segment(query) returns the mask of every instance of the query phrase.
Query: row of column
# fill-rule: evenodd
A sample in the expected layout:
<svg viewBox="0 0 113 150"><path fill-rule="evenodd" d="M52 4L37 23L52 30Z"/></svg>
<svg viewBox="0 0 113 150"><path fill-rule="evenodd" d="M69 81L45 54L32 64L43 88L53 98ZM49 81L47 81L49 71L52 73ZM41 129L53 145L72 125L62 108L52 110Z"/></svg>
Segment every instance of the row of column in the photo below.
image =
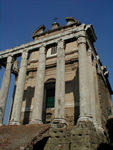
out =
<svg viewBox="0 0 113 150"><path fill-rule="evenodd" d="M44 82L45 73L46 59L46 48L45 46L41 46L40 49L39 59L37 69L36 81L34 97L34 102L33 107L31 124L42 123L42 108L43 102ZM61 39L58 43L57 56L57 63L56 82L56 90L55 109L55 114L54 118L61 120L63 119L64 121L64 105L65 85L64 77L65 67L65 62L64 58L65 56L64 47L64 43ZM22 56L21 63L17 80L17 83L15 95L13 105L10 123L12 125L14 124L19 125L20 123L21 108L23 96L25 82L26 76L27 63L28 53L29 52L25 51L22 54ZM7 59L7 63L4 77L1 90L0 91L0 124L2 125L5 107L8 94L9 87L11 75L12 59L13 59L10 55Z"/></svg>
<svg viewBox="0 0 113 150"><path fill-rule="evenodd" d="M96 124L96 108L95 110L96 105L95 102L96 98L95 93L98 91L94 91L94 84L93 82L95 77L93 76L93 72L94 68L92 68L91 61L91 57L88 57L87 53L86 42L86 37L84 36L79 36L77 40L78 42L79 56L79 83L80 103L80 114L79 121L86 120L93 120ZM64 43L63 39L58 41L57 50L57 59L56 78L55 99L55 106L54 121L58 122L65 123L64 115L65 99L65 76L64 78L65 72L65 58ZM33 124L42 123L42 115L44 84L45 71L46 61L46 47L47 46L43 45L40 47L40 51L37 68L36 83L35 87L34 100L32 114L31 122L29 123ZM22 54L21 64L20 66L17 83L16 89L13 106L10 124L15 124L19 125L20 123L21 108L23 96L25 82L27 65L28 52L24 51ZM12 58L10 55L7 59L7 62L6 69L0 93L0 124L2 124L3 118L8 92L10 80L12 63Z"/></svg>
<svg viewBox="0 0 113 150"><path fill-rule="evenodd" d="M65 81L64 77L65 71L65 56L64 45L64 41L60 40L58 43L57 48L57 61L56 76L56 80L55 97L55 106L54 121L58 120L56 121L63 123L64 121L64 106L65 88ZM46 51L44 46L40 48L39 61L37 70L36 83L35 87L34 102L33 106L32 117L31 124L42 123L42 111L43 103L44 85L45 70L46 62L46 54L45 56Z"/></svg>
<svg viewBox="0 0 113 150"><path fill-rule="evenodd" d="M19 71L17 84L16 88L16 92L15 94L13 108L11 118L10 124L19 124L20 119L21 107L23 95L24 89L25 79L26 75L27 61L27 55L28 55L27 51L24 51L22 54L21 64L20 67ZM13 62L13 58L14 57L10 56L7 58L7 62L4 76L1 89L0 92L0 125L4 124L3 123L3 120L5 109L7 99L8 95L9 88L11 77L12 66L14 61Z"/></svg>

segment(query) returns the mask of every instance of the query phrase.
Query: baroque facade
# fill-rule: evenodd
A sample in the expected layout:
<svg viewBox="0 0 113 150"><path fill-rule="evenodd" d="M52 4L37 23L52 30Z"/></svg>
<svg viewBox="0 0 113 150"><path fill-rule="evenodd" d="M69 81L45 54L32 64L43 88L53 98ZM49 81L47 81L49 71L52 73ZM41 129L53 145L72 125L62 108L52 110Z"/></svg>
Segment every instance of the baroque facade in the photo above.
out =
<svg viewBox="0 0 113 150"><path fill-rule="evenodd" d="M61 150L59 149L72 150L94 150L98 149L101 143L109 143L109 138L108 131L106 127L107 122L113 114L111 94L113 94L108 78L108 72L106 67L102 65L98 55L94 46L94 42L96 41L96 36L92 25L88 25L82 24L74 18L70 17L66 17L67 25L61 26L55 22L52 25L52 29L45 31L45 26L43 25L37 28L33 35L33 41L16 47L11 49L5 50L0 52L0 66L6 67L0 92L0 123L2 131L4 130L4 139L13 133L6 134L5 131L8 130L16 131L22 130L27 132L28 128L32 130L30 134L31 140L28 136L28 133L24 135L29 138L19 145L18 148L14 146L12 149L27 149L31 150L40 149L49 150L54 149ZM4 127L3 124L3 120L10 82L11 78L11 74L15 74L14 93L10 114L9 125ZM41 128L45 130L40 134L37 133ZM13 144L7 144L11 149L10 145L17 145L14 141ZM36 137L35 142L33 142L33 137ZM22 138L22 133L20 132L20 138Z"/></svg>

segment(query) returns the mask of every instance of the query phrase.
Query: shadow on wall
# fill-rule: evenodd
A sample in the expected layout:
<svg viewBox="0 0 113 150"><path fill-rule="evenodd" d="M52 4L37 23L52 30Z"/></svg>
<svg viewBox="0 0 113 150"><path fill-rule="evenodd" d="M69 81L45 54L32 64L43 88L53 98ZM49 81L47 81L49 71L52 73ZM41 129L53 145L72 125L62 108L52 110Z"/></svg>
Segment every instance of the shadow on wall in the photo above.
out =
<svg viewBox="0 0 113 150"><path fill-rule="evenodd" d="M113 143L113 118L112 118L108 120L107 121L106 128L108 129L109 139L110 139L110 143ZM113 148L112 147L112 149L113 149Z"/></svg>
<svg viewBox="0 0 113 150"><path fill-rule="evenodd" d="M97 149L98 150L113 150L113 146L109 144L105 143L101 143Z"/></svg>
<svg viewBox="0 0 113 150"><path fill-rule="evenodd" d="M79 70L77 67L76 75L73 79L73 80L65 82L65 93L67 94L72 92L74 96L74 104L75 102L74 106L75 104L74 115L74 124L76 124L79 117L80 112L80 108L79 104L80 106L79 101Z"/></svg>
<svg viewBox="0 0 113 150"><path fill-rule="evenodd" d="M9 121L11 119L12 111L13 110L14 98L16 90L16 85L14 85L14 88L12 96L12 101L11 108L9 116Z"/></svg>
<svg viewBox="0 0 113 150"><path fill-rule="evenodd" d="M74 104L75 102L74 106L75 104L74 115L74 124L76 124L80 113L79 100L79 72L77 67L76 76L72 79L74 80L66 81L65 84L65 93L73 93L74 97ZM35 87L30 87L30 86L25 90L24 91L23 101L24 99L26 102L25 110L26 110L24 113L23 124L28 124L29 122L30 115L30 111L32 99L34 97L34 93Z"/></svg>
<svg viewBox="0 0 113 150"><path fill-rule="evenodd" d="M34 96L34 92L35 88L33 87L28 87L25 91L24 89L24 93L23 100L26 100L26 104L25 109L26 111L24 113L23 124L28 124L29 123L30 115L30 111L32 99Z"/></svg>

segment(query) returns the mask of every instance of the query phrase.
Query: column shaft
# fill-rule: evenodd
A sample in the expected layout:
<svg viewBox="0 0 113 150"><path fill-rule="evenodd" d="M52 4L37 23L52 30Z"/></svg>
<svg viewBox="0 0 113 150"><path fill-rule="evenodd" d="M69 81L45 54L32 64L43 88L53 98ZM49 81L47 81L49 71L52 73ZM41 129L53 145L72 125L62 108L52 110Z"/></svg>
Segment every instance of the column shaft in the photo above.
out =
<svg viewBox="0 0 113 150"><path fill-rule="evenodd" d="M22 54L21 63L19 72L18 79L16 87L16 91L15 94L13 107L12 112L10 124L13 124L11 125L15 124L19 125L20 123L21 108L23 96L24 91L24 87L25 83L26 75L27 62L28 52L24 51Z"/></svg>
<svg viewBox="0 0 113 150"><path fill-rule="evenodd" d="M64 76L65 72L65 57L64 44L64 40L63 42L62 40L58 42L57 55L57 61L56 76L56 82L55 97L55 113L54 117L55 117L54 121L56 120L57 122L57 120L62 123L64 122L64 116L65 100L65 80Z"/></svg>
<svg viewBox="0 0 113 150"><path fill-rule="evenodd" d="M0 92L0 124L2 125L3 118L5 109L5 107L7 99L9 88L11 76L11 72L12 62L12 58L10 55L7 59L7 60L6 68L3 80L2 85Z"/></svg>
<svg viewBox="0 0 113 150"><path fill-rule="evenodd" d="M99 92L98 87L98 80L96 67L96 63L95 60L96 62L95 58L94 60L93 64L94 62L93 69L93 74L94 88L95 97L95 101L96 105L95 103L96 117L96 127L101 130L103 131L102 127L101 116L101 111L99 99L99 95L98 90Z"/></svg>
<svg viewBox="0 0 113 150"><path fill-rule="evenodd" d="M80 98L80 116L79 120L85 120L90 119L91 114L90 113L89 95L89 86L88 71L88 60L86 48L86 37L79 37L78 39L79 49L78 56L79 54L78 58L79 56L79 92L80 96L79 94Z"/></svg>
<svg viewBox="0 0 113 150"><path fill-rule="evenodd" d="M44 85L45 70L46 60L45 51L45 47L41 47L40 49L39 60L37 70L36 80L35 91L34 98L33 109L32 113L31 124L43 123L42 122L42 113L43 101Z"/></svg>
<svg viewBox="0 0 113 150"><path fill-rule="evenodd" d="M91 108L90 111L92 118L92 120L95 126L96 126L97 122L96 124L96 104L95 89L94 74L93 69L94 65L93 67L92 57L92 53L90 49L88 51L88 64L89 68L88 69L89 73L88 71L89 75L89 93L90 107Z"/></svg>

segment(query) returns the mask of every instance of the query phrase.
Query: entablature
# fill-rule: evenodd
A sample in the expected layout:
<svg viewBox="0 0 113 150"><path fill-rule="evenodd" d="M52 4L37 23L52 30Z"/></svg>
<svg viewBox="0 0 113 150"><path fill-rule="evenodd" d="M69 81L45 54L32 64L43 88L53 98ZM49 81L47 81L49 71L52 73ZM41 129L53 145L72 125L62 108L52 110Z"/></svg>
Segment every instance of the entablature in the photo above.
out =
<svg viewBox="0 0 113 150"><path fill-rule="evenodd" d="M78 38L80 34L81 37L82 35L82 31L86 31L84 30L85 26L86 25L82 24L78 27L73 28L75 29L69 29L68 31L62 32L53 36L51 36L47 38L47 37L40 40L37 40L24 44L21 45L10 49L6 49L6 50L0 52L0 59L2 59L8 57L10 55L18 55L22 53L25 49L28 51L32 51L34 49L38 49L44 42L47 45L54 43L56 43L60 40L59 39L65 40L64 41L71 38ZM83 36L85 36L84 34Z"/></svg>

